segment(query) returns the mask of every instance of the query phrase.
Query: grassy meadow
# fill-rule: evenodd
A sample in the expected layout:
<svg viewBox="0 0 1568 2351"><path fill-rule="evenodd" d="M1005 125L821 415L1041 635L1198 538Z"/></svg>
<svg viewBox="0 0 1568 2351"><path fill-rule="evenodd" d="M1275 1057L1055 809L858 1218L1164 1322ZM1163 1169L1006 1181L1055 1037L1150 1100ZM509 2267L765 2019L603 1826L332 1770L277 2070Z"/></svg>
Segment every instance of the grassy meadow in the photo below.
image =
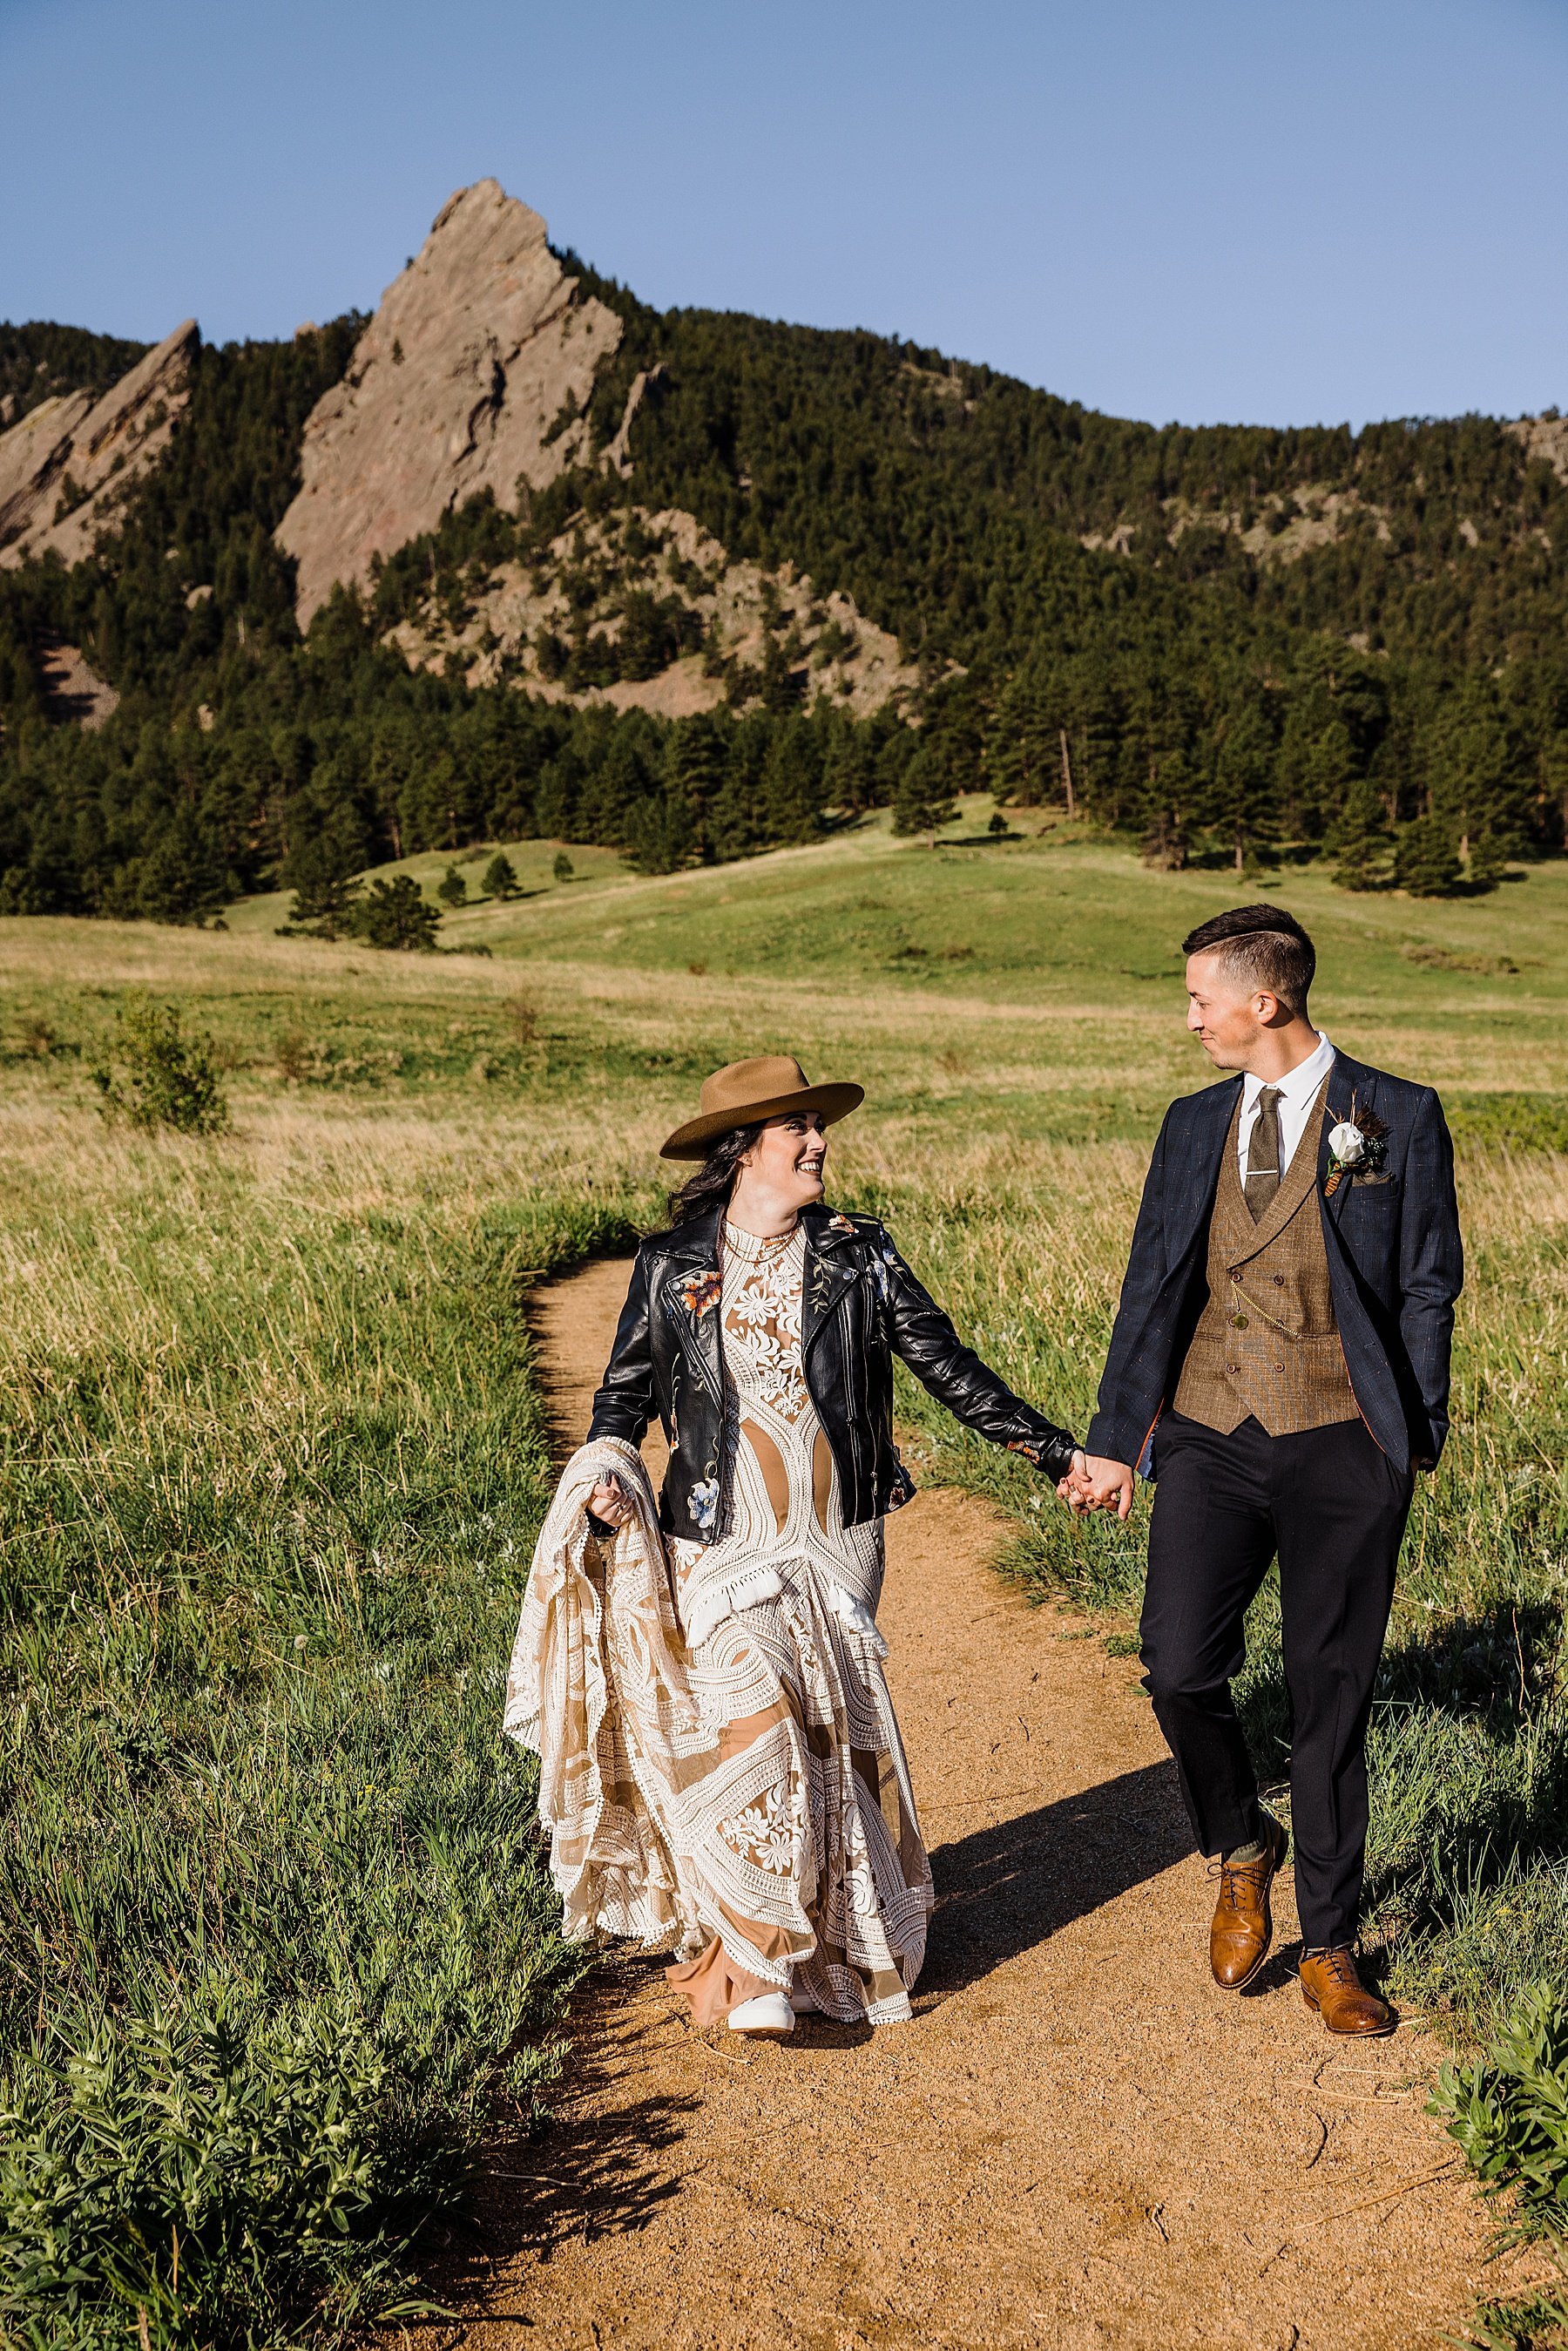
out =
<svg viewBox="0 0 1568 2351"><path fill-rule="evenodd" d="M717 1062L771 1048L868 1085L867 1110L835 1134L836 1196L881 1213L975 1343L1030 1395L1081 1429L1090 1408L1147 1147L1164 1102L1208 1074L1183 1026L1179 936L1240 893L1226 872L1161 875L1064 825L993 843L969 812L936 849L895 842L882 827L734 867L643 880L592 851L557 884L552 842L511 850L530 895L455 914L431 958L275 937L281 901L234 909L226 935L42 919L0 923L0 1530L9 1750L0 1813L0 2338L31 2345L244 2344L324 2338L409 2299L418 2230L458 2201L479 2140L539 2126L562 2051L561 2006L579 1963L555 1940L524 1761L498 1738L501 1672L549 1474L522 1308L531 1282L631 1236L659 1212L655 1144ZM1346 898L1310 868L1269 880L1319 940L1318 1019L1346 1049L1439 1084L1459 1137L1471 1276L1460 1312L1454 1444L1416 1505L1376 1726L1370 1945L1396 1996L1469 2045L1489 2045L1533 1983L1568 1977L1563 1689L1568 1528L1563 1445L1568 1321L1568 866L1545 866L1475 902ZM1016 1516L1010 1574L1079 1604L1118 1647L1137 1617L1141 1529L1071 1523L1018 1463L972 1442L907 1389L917 1472L974 1485ZM102 1123L88 1077L130 990L173 1001L215 1038L234 1123L217 1140L139 1139ZM1495 2064L1453 2088L1475 2159L1516 2175L1521 2104ZM1265 1593L1245 1700L1264 1767L1282 1757L1283 1704ZM1550 2001L1517 2072L1562 2059L1565 2028Z"/></svg>

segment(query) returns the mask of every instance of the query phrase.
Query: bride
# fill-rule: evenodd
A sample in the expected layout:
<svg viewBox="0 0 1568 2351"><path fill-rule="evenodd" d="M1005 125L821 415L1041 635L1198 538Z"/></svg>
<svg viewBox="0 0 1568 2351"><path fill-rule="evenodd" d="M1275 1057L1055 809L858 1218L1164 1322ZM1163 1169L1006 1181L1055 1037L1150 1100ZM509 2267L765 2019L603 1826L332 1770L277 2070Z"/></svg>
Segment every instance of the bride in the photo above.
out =
<svg viewBox="0 0 1568 2351"><path fill-rule="evenodd" d="M1055 1483L1085 1464L1072 1437L1024 1403L966 1346L874 1218L832 1211L824 1202L827 1127L860 1105L864 1089L847 1082L811 1086L793 1058L770 1055L728 1065L703 1082L699 1114L667 1139L661 1155L701 1165L671 1199L671 1228L642 1242L586 1444L567 1466L535 1551L509 1679L505 1729L542 1756L540 1803L568 1936L609 1934L678 1944L670 1975L700 2025L781 2038L802 2011L873 2024L908 2020L932 1903L931 1883L875 1619L883 1575L883 1519L914 1490L892 1441L893 1353L968 1427L1029 1459ZM670 1441L670 1467L657 1506L637 1447L656 1416Z"/></svg>

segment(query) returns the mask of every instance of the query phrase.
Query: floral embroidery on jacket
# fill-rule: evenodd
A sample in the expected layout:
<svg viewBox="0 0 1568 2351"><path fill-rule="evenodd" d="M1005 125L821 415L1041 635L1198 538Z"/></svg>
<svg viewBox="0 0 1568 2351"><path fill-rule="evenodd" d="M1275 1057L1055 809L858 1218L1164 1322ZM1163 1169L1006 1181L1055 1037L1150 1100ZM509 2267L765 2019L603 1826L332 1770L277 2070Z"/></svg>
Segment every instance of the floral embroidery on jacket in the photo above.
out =
<svg viewBox="0 0 1568 2351"><path fill-rule="evenodd" d="M720 1501L720 1482L715 1476L699 1481L689 1490L688 1504L691 1518L700 1530L705 1532L716 1526Z"/></svg>
<svg viewBox="0 0 1568 2351"><path fill-rule="evenodd" d="M1023 1456L1038 1469L1044 1468L1044 1447L1039 1444L1030 1440L1019 1439L1009 1441L1006 1447L1007 1451Z"/></svg>
<svg viewBox="0 0 1568 2351"><path fill-rule="evenodd" d="M718 1305L722 1293L722 1276L716 1269L697 1270L687 1276L680 1284L680 1294L681 1301L689 1312L699 1318Z"/></svg>
<svg viewBox="0 0 1568 2351"><path fill-rule="evenodd" d="M842 1212L835 1211L830 1217L828 1222L831 1229L853 1235L857 1229L852 1219Z"/></svg>

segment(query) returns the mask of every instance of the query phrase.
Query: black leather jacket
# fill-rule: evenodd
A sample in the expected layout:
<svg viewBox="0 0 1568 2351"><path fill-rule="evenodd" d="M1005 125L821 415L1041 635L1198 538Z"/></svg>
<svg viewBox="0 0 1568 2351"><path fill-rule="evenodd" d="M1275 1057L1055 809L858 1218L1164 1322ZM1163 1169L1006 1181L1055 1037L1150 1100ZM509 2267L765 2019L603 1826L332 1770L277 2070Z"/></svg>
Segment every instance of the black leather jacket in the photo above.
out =
<svg viewBox="0 0 1568 2351"><path fill-rule="evenodd" d="M1023 1455L1054 1480L1068 1468L1076 1440L1023 1401L959 1339L950 1322L911 1272L879 1221L815 1205L801 1214L805 1238L802 1341L805 1380L836 1463L845 1525L861 1523L900 1507L915 1489L892 1442L893 1352L958 1419L992 1442ZM733 1432L725 1413L720 1317L720 1209L642 1241L605 1378L596 1395L590 1437L616 1436L637 1445L657 1415L671 1449L661 1501L661 1523L674 1536L707 1543L726 1532Z"/></svg>

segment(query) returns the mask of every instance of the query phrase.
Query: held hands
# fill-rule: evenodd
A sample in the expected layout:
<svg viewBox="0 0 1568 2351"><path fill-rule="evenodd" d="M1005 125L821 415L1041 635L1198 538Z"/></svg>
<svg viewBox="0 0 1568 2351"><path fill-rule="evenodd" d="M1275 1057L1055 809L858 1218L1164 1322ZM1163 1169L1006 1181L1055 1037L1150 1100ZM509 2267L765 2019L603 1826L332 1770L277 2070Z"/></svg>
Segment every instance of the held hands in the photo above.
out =
<svg viewBox="0 0 1568 2351"><path fill-rule="evenodd" d="M1133 1470L1129 1465L1076 1451L1074 1456L1072 1468L1057 1485L1057 1494L1078 1516L1104 1509L1114 1509L1119 1520L1125 1521L1131 1512L1133 1495Z"/></svg>
<svg viewBox="0 0 1568 2351"><path fill-rule="evenodd" d="M612 1474L599 1479L588 1498L587 1508L590 1516L608 1526L618 1530L627 1524L633 1515L631 1504L618 1478Z"/></svg>

